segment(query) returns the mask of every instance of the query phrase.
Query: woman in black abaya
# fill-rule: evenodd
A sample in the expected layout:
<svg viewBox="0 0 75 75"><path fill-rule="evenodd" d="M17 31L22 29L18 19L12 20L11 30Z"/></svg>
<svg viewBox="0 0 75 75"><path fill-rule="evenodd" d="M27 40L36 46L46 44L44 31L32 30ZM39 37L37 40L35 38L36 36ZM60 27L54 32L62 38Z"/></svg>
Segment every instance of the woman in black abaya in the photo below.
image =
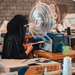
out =
<svg viewBox="0 0 75 75"><path fill-rule="evenodd" d="M2 59L23 59L28 58L28 54L32 51L33 48L31 44L28 44L25 49L24 45L23 47L23 44L25 36L26 31L26 27L23 26L28 23L27 19L23 16L21 15L17 15L15 16L11 19L7 25L7 33L5 34L3 48L2 55Z"/></svg>

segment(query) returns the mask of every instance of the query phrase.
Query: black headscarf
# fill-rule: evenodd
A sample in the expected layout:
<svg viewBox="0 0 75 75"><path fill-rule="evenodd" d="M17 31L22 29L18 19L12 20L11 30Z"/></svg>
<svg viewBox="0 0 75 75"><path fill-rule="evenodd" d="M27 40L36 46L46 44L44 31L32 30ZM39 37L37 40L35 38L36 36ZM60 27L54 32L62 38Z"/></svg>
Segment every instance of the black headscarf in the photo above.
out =
<svg viewBox="0 0 75 75"><path fill-rule="evenodd" d="M5 34L4 41L3 49L2 54L2 58L5 59L22 59L27 58L27 56L24 49L23 44L23 43L25 36L26 31L26 27L23 26L26 25L28 22L28 20L26 19L27 18L21 15L17 15L15 16L11 19L7 25L7 33Z"/></svg>
<svg viewBox="0 0 75 75"><path fill-rule="evenodd" d="M20 40L24 41L24 37L26 32L26 27L23 26L28 23L28 21L25 16L19 15L17 15L13 17L9 22L7 26L7 33L8 37L10 35L17 35L22 39Z"/></svg>

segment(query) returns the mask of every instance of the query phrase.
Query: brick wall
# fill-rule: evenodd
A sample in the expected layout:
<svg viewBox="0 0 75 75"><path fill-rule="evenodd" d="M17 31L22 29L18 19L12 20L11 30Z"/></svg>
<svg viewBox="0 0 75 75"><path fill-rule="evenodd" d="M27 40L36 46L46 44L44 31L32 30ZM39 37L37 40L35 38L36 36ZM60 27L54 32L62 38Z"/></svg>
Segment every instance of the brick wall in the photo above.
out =
<svg viewBox="0 0 75 75"><path fill-rule="evenodd" d="M35 1L37 0L0 0L0 26L4 20L9 20L16 14L23 14L21 15L29 14L32 6L34 2ZM68 8L68 12L71 12L69 13L74 12L74 8L75 10L74 5L75 5L73 1L71 0L55 0L56 3L65 3L66 4Z"/></svg>
<svg viewBox="0 0 75 75"><path fill-rule="evenodd" d="M55 0L57 4L58 3L63 3L67 5L68 11L70 13L71 13L75 12L74 8L75 10L75 2L72 1L74 0ZM64 8L63 9L64 11Z"/></svg>

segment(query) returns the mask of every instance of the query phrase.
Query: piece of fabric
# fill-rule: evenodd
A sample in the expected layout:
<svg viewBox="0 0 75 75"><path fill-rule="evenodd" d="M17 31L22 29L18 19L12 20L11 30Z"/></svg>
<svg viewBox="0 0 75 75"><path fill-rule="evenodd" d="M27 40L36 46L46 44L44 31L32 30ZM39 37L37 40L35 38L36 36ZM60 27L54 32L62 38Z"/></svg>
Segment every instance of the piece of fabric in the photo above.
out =
<svg viewBox="0 0 75 75"><path fill-rule="evenodd" d="M9 21L5 20L4 19L3 23L0 28L0 35L2 33L6 33L7 31L7 25Z"/></svg>

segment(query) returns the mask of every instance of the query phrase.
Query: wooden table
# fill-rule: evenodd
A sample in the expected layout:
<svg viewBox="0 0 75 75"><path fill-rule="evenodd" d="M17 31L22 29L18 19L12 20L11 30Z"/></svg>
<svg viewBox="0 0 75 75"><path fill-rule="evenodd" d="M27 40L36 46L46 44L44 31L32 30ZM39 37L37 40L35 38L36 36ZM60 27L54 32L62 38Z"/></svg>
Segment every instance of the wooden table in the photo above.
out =
<svg viewBox="0 0 75 75"><path fill-rule="evenodd" d="M39 50L35 50L34 53L35 54L41 57L47 58L53 60L60 60L61 58L61 60L66 56L68 56L72 58L73 60L75 57L75 51L73 50L72 49L69 55L64 55L61 53L55 53L47 52L43 52Z"/></svg>
<svg viewBox="0 0 75 75"><path fill-rule="evenodd" d="M71 33L71 35L67 35L67 32L62 32L61 33L65 35L63 36L75 36L75 33Z"/></svg>
<svg viewBox="0 0 75 75"><path fill-rule="evenodd" d="M28 42L28 40L34 37L31 35L26 35L25 38L27 44Z"/></svg>
<svg viewBox="0 0 75 75"><path fill-rule="evenodd" d="M70 51L69 55L62 55L62 53L55 53L47 52L43 52L39 50L35 50L34 53L35 54L39 56L53 60L61 60L66 56L68 56L72 58L73 59L75 59L75 50L70 50ZM75 75L75 70L74 70L72 75ZM60 73L60 75L61 75L61 74Z"/></svg>
<svg viewBox="0 0 75 75"><path fill-rule="evenodd" d="M27 35L26 34L25 39L30 39L34 37L31 35Z"/></svg>

